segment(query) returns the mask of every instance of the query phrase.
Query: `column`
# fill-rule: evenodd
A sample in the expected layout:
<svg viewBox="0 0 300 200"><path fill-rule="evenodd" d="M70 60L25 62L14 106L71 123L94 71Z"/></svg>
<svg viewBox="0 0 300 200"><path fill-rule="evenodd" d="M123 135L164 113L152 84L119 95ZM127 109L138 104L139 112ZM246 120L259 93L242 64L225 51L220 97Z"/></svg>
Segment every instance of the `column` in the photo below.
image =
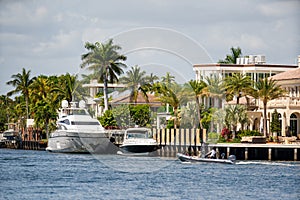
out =
<svg viewBox="0 0 300 200"><path fill-rule="evenodd" d="M286 116L283 112L281 116L282 116L282 131L281 129L282 133L281 131L281 136L286 136L285 129L286 125L287 127L286 122Z"/></svg>

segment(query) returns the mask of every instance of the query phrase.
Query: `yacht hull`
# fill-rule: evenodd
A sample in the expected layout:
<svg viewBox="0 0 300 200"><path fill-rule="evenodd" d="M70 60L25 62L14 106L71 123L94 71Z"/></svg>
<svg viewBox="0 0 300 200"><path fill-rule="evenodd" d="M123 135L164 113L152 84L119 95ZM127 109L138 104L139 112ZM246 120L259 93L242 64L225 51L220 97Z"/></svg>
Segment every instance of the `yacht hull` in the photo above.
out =
<svg viewBox="0 0 300 200"><path fill-rule="evenodd" d="M118 150L118 148L113 144L110 141L105 135L104 133L85 133L79 132L77 133L75 132L57 131L51 134L53 135L48 139L48 147L45 149L50 152L61 153L82 153L105 154L116 154Z"/></svg>

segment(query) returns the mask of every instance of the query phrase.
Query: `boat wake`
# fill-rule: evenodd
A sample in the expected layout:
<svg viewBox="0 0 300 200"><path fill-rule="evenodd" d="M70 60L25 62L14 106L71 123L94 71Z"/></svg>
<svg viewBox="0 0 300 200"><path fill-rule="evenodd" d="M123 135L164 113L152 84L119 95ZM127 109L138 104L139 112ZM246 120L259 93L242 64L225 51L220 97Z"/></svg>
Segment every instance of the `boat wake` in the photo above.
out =
<svg viewBox="0 0 300 200"><path fill-rule="evenodd" d="M280 166L293 166L297 165L293 163L288 163L276 162L268 161L270 162L266 161L268 162L264 161L239 161L235 163L237 164L235 165L265 165ZM300 166L299 163L298 165Z"/></svg>

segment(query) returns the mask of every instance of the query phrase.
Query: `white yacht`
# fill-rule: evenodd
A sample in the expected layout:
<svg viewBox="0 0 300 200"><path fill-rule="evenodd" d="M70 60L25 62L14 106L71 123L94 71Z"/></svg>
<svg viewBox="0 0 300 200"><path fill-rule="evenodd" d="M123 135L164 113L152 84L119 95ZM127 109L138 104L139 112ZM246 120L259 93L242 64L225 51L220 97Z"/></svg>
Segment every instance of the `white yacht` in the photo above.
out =
<svg viewBox="0 0 300 200"><path fill-rule="evenodd" d="M139 128L129 128L125 131L123 144L120 147L120 148L122 152L120 153L150 153L155 151L160 148L157 142L153 137L151 130L147 128L137 127Z"/></svg>
<svg viewBox="0 0 300 200"><path fill-rule="evenodd" d="M85 153L108 154L115 154L119 149L113 144L112 144L107 136L104 128L103 128L98 120L91 117L85 108L85 101L79 101L79 107L77 107L75 102L71 102L69 107L68 101L64 100L62 102L62 107L59 111L59 114L57 122L57 129L49 135L48 144L46 150L50 152L65 153Z"/></svg>

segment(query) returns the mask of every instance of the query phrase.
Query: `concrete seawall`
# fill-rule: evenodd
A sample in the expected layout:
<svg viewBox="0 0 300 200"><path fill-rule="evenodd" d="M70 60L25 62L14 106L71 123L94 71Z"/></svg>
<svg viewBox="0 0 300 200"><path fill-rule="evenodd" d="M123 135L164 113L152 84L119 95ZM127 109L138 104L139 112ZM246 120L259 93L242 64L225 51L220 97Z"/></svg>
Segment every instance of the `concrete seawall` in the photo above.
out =
<svg viewBox="0 0 300 200"><path fill-rule="evenodd" d="M251 144L229 143L220 143L218 144L206 144L201 147L201 145L191 146L166 145L162 146L160 150L158 150L158 155L164 157L176 157L176 154L184 152L189 153L189 151L191 155L198 155L202 150L206 148L206 152L215 146L219 155L225 152L225 157L228 157L230 155L235 155L238 160L258 160L281 161L300 161L300 145L284 144Z"/></svg>

